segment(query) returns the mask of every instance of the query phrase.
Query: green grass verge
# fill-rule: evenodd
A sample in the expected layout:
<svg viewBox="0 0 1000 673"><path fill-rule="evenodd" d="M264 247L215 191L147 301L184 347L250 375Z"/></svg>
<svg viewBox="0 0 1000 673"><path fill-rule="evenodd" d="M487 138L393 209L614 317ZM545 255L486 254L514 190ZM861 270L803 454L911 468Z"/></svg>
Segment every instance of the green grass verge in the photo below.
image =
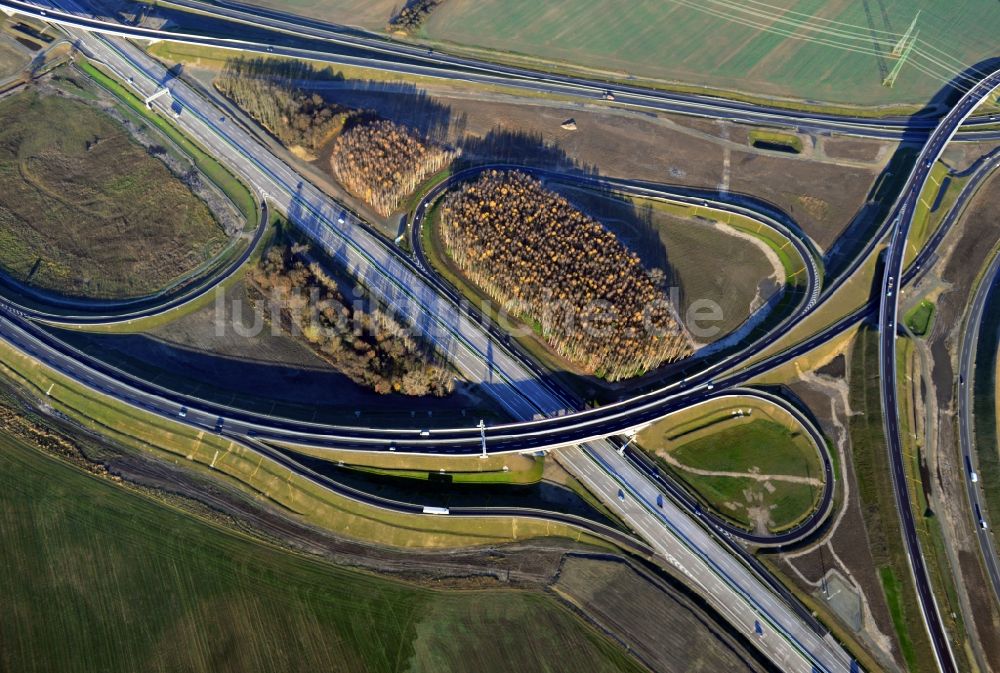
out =
<svg viewBox="0 0 1000 673"><path fill-rule="evenodd" d="M300 670L429 671L641 671L626 653L554 599L538 592L507 590L444 591L430 589L340 567L281 549L78 470L5 434L0 435L0 592L9 618L0 621L0 669L26 671L122 672L139 670L230 671Z"/></svg>
<svg viewBox="0 0 1000 673"><path fill-rule="evenodd" d="M432 471L408 469L398 469L353 465L344 465L349 469L370 474L429 481L445 478L456 484L495 484L526 485L535 484L541 481L544 467L544 458L536 457L530 469L526 470L515 470L469 471L447 470Z"/></svg>
<svg viewBox="0 0 1000 673"><path fill-rule="evenodd" d="M742 406L730 402L696 413L692 410L671 416L643 431L638 438L639 443L663 468L688 487L704 506L737 525L751 530L761 524L775 532L791 528L814 511L822 492L822 485L770 479L766 482L756 479L752 475L778 475L818 479L822 483L823 475L818 450L791 417L777 416L754 401ZM696 470L721 474L699 474Z"/></svg>
<svg viewBox="0 0 1000 673"><path fill-rule="evenodd" d="M755 420L748 423L721 429L717 432L683 444L671 452L673 457L686 466L705 470L743 472L754 469L763 474L774 474L818 478L822 475L819 457L809 438L800 432L789 430L786 426L767 420Z"/></svg>
<svg viewBox="0 0 1000 673"><path fill-rule="evenodd" d="M905 314L904 321L908 329L916 336L921 337L927 334L931 326L935 310L935 304L927 300L923 300Z"/></svg>
<svg viewBox="0 0 1000 673"><path fill-rule="evenodd" d="M902 598L905 588L890 566L879 567L879 576L894 627L899 639L900 649L909 670L917 670L916 659L916 648L907 630L908 626Z"/></svg>

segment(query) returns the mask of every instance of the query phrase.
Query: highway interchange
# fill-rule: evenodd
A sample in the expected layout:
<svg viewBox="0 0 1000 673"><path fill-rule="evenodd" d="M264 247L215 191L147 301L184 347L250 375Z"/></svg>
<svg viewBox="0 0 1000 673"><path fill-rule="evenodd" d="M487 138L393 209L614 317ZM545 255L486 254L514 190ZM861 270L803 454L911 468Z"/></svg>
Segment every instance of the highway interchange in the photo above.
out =
<svg viewBox="0 0 1000 673"><path fill-rule="evenodd" d="M785 670L850 670L854 664L839 645L820 633L772 590L745 561L734 557L675 497L664 499L665 507L657 505L662 486L605 438L626 432L753 378L759 367L718 377L722 367L615 406L583 411L561 391L541 379L516 350L496 340L489 330L460 308L428 276L429 270L400 257L395 249L301 177L242 130L219 119L214 106L177 79L168 83L173 100L184 109L176 123L211 151L228 160L233 169L278 209L283 211L390 306L409 319L454 360L456 367L472 380L500 383L497 396L514 418L536 420L490 427L487 439L489 452L559 448L578 474L650 544L681 573L693 581L733 623L752 632L761 619L769 630L755 643ZM902 522L911 516L899 454L895 389L895 356L896 297L905 277L902 263L909 221L931 166L980 99L1000 80L996 72L971 90L932 132L883 231L892 230L880 309L884 406ZM474 453L481 449L479 431L468 428L435 429L432 438L422 438L412 430L318 427L286 420L249 418L226 413L226 432L259 444L262 439L282 439L315 445L420 452L435 450ZM132 403L175 417L178 402L169 396L132 387L123 373L95 371L85 359L54 348L16 308L0 323L7 341L99 391L123 396ZM128 43L98 37L71 27L87 54L146 96L156 91L167 80L164 68ZM929 592L921 601L941 670L954 670L948 643ZM815 278L807 297L791 319L799 320L823 300ZM909 555L920 594L921 574L929 591L915 533ZM188 422L213 427L218 421L209 404L193 410ZM39 16L39 11L12 0L0 4ZM805 352L823 341L817 336L792 351ZM171 100L154 102L166 114ZM730 370L740 363L738 357L724 364ZM624 499L607 496L620 491L629 495ZM82 25L76 17L69 24Z"/></svg>

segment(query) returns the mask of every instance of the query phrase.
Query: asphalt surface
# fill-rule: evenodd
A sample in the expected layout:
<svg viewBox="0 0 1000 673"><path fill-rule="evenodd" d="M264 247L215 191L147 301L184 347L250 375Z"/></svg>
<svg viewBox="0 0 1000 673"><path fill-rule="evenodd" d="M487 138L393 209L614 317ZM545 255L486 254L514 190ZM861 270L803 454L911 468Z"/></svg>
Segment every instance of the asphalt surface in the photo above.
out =
<svg viewBox="0 0 1000 673"><path fill-rule="evenodd" d="M309 232L328 246L342 253L343 261L369 286L378 288L378 294L389 298L389 303L423 327L429 321L440 323L442 313L434 310L428 314L424 305L434 298L423 295L426 288L412 286L408 278L400 279L409 269L397 259L373 259L367 241L358 246L358 239L363 239L367 230L359 223L348 218L338 227L331 226L334 213L317 210L330 205L323 200L315 202L308 186L299 182L293 190L289 189L288 176L293 182L296 178L286 166L270 164L271 157L248 156L245 138L232 138L240 133L239 129L221 133L210 117L215 112L180 82L170 82L173 101L161 99L153 104L163 108L171 104L179 104L181 112L178 122L189 132L212 149L223 150L220 156L235 157L242 173L273 199L271 188L278 192L278 207L284 205L296 222L314 220L315 228ZM780 636L760 645L763 650L789 668L817 666L821 670L844 670L851 665L839 647L815 640L816 634L802 628L783 602L776 608L766 601L775 597L766 587L762 593L758 588L744 582L748 578L756 582L751 573L744 577L737 570L725 569L720 573L719 559L733 561L728 554L719 555L716 541L709 539L706 544L713 552L702 560L714 582L721 581L724 587L707 591L717 602L733 595L742 599L739 610L751 610L745 614L736 614L731 608L723 611L740 624L746 625L753 614L755 624L762 617L767 626ZM629 462L624 460L603 437L620 432L624 421L641 423L643 414L662 414L664 401L656 400L651 403L644 401L636 408L624 411L616 410L611 419L602 419L603 426L589 421L579 422L588 412L577 414L570 420L566 416L561 422L565 427L558 432L573 432L561 437L547 431L538 431L522 425L510 435L498 434L507 431L501 426L496 437L502 448L522 437L530 437L529 442L550 442L544 446L575 444L593 438L592 444L582 449L604 469L605 473L621 486L619 490L631 492L647 511L651 502L641 491L655 486ZM461 353L455 358L465 367L476 369L481 366L475 360L485 357L486 369L479 372L488 375L479 380L491 381L494 373L504 378L505 393L499 396L515 416L525 417L539 413L557 413L564 409L565 401L543 385L533 381L531 376L513 379L505 372L518 371L519 363L513 358L498 364L494 362L491 341L487 338L487 352L476 351L477 345L469 341L469 336L475 337L474 329L463 331L460 324L459 330L450 329L452 336L443 335L450 347L452 338L458 343L456 347L468 351L467 359L463 360ZM902 251L905 246L905 233L900 237L900 229L905 230L907 207L914 205L932 161L924 162L926 156L937 156L973 107L968 96L947 117L928 142L901 198L895 221L905 223L895 228L886 275L886 287L891 290L901 274ZM160 85L164 76L162 69L139 52L127 46L83 37L92 54L107 64L124 79L131 77L130 72L152 75L146 82L132 81L133 85L148 95ZM668 518L660 517L659 525L673 533L673 545L678 541L697 557L703 546L697 543L693 548L687 543L692 539L689 530L673 528L679 524L691 525L705 537L706 531L679 510ZM711 381L689 388L694 393L682 401L685 405L709 395L715 385ZM898 429L893 384L889 399L883 401L887 411L887 429L894 425ZM435 430L434 444L457 444L452 432ZM895 328L895 300L891 302L893 307L892 316L886 325L886 302L884 298L882 304L883 327ZM94 379L92 373L81 369L82 380L93 382L95 389L101 390L104 384ZM422 322L420 314L406 312L411 306L425 309ZM925 608L925 617L934 637L933 618ZM638 528L642 533L642 518L638 510L632 513L636 518ZM435 329L426 330L440 347L441 343ZM917 548L916 558L911 552L911 563L923 565ZM905 479L899 480L894 469L894 480L904 485L902 498L906 498ZM894 350L894 334L886 340L884 328L882 345L888 341ZM919 592L921 571L914 567ZM679 562L680 571L691 570L685 562ZM900 508L904 523L909 506ZM491 451L496 450L497 442L490 436ZM981 84L972 91L981 95L984 89ZM938 648L938 655L944 670L948 670ZM21 330L25 341L31 341L31 335ZM652 537L661 541L658 528ZM615 494L615 498L622 504L627 501ZM883 386L883 395L887 394L888 385ZM898 253L898 264L892 265ZM887 359L882 357L884 371ZM894 382L894 367L888 367L892 373ZM892 447L892 431L888 433ZM370 282L367 273L374 274ZM253 428L247 427L243 431L250 432ZM897 498L902 489L896 488ZM518 399L510 392L517 391ZM744 574L747 569L739 564ZM537 444L526 448L539 448ZM213 421L211 416L203 420Z"/></svg>
<svg viewBox="0 0 1000 673"><path fill-rule="evenodd" d="M1000 71L995 71L975 85L942 120L921 151L916 164L889 218L894 224L884 272L879 313L879 351L882 405L894 492L908 559L923 617L939 669L947 673L958 671L946 630L942 622L921 549L907 487L905 464L900 431L897 372L896 335L898 327L898 297L908 234L913 215L933 165L939 158L958 128L982 100L1000 85Z"/></svg>
<svg viewBox="0 0 1000 673"><path fill-rule="evenodd" d="M482 339L483 332L460 316L451 318L447 304L371 232L290 170L239 129L216 117L217 111L182 82L169 81L172 100L162 96L152 104L166 115L174 105L181 112L174 122L216 156L225 157L246 180L304 228L309 235L358 276L371 291L411 319L436 341L445 317L460 324L448 326L455 342L440 343L460 367L473 371L473 380L491 381L502 373L499 357L488 337L478 353L469 338ZM850 670L851 660L837 643L816 633L813 625L802 620L796 611L715 540L699 522L687 516L668 498L664 498L671 511L669 527L659 518L655 527L643 529L662 547L675 548L676 555L694 555L703 586L712 588L708 600L725 614L737 616L736 626L752 634L759 623L770 635L754 641L766 655L782 663L785 670ZM146 97L157 90L168 78L162 67L129 45L103 40L85 33L74 33L81 48ZM54 353L16 314L0 322L6 337L19 348L102 393L112 394L117 377L98 373L62 353ZM501 365L521 372L506 381L498 396L517 418L559 412L566 403L508 357ZM640 484L622 483L623 488L660 492L601 436L587 449L604 455L603 461L612 465L616 475L640 480ZM196 408L186 412L185 422L246 436L250 429ZM155 396L143 393L132 403L147 408L157 406Z"/></svg>
<svg viewBox="0 0 1000 673"><path fill-rule="evenodd" d="M625 549L644 557L652 555L652 549L632 535L607 525L576 515L524 507L449 507L447 516L476 518L493 517L508 517L529 518L569 525L609 541ZM257 440L234 434L232 439L246 445L300 476L323 488L356 502L384 510L407 514L425 514L425 504L395 500L372 494L337 481L319 473L296 460L285 452Z"/></svg>
<svg viewBox="0 0 1000 673"><path fill-rule="evenodd" d="M968 310L959 357L959 380L958 393L960 447L973 527L976 532L981 553L996 598L1000 602L1000 568L992 534L989 528L989 518L981 496L979 485L982 481L972 482L971 473L978 472L977 446L974 439L973 394L975 371L975 361L987 299L1000 271L1000 255L995 255L982 278ZM997 447L987 446L984 450L995 451Z"/></svg>
<svg viewBox="0 0 1000 673"><path fill-rule="evenodd" d="M133 39L162 40L266 54L277 54L311 59L332 64L374 68L411 75L472 83L495 84L525 89L538 93L587 98L600 101L613 89L614 105L762 125L790 126L807 131L889 139L907 138L917 141L936 125L934 118L868 118L805 112L739 102L706 95L675 93L637 86L541 72L450 55L357 30L272 10L229 2L207 3L196 0L172 0L164 4L193 12L193 22L197 23L197 14L278 32L309 44L308 49L283 46L278 42L261 42L243 39L206 36L195 29L159 30L127 25L117 21L99 19L81 10L63 11L58 7L71 8L65 3L0 0L0 7L5 7L49 21ZM989 126L997 122L986 118L972 123L961 139L980 140L1000 138L1000 130L974 130L973 126Z"/></svg>

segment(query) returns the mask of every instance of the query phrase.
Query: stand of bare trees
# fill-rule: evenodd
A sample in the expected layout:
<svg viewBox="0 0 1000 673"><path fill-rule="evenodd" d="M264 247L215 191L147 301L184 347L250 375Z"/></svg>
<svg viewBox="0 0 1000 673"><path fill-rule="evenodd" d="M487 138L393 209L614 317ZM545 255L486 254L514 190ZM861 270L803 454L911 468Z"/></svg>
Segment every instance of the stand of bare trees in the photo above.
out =
<svg viewBox="0 0 1000 673"><path fill-rule="evenodd" d="M388 30L393 31L412 32L419 28L424 20L443 0L406 0L405 4L402 9L393 15L388 24Z"/></svg>
<svg viewBox="0 0 1000 673"><path fill-rule="evenodd" d="M564 198L544 188L539 181L521 172L488 171L476 181L447 196L440 209L441 234L447 250L461 270L507 310L539 325L544 339L560 354L585 369L613 381L627 378L691 354L690 340L678 324L662 288L662 271L646 272L637 256L629 251L601 224L572 207Z"/></svg>
<svg viewBox="0 0 1000 673"><path fill-rule="evenodd" d="M228 62L225 68L215 81L215 87L258 122L286 146L301 146L314 151L340 131L353 111L328 104L318 93L308 94L299 89L298 83L322 75L306 64L294 61L276 61L265 59L235 59Z"/></svg>
<svg viewBox="0 0 1000 673"><path fill-rule="evenodd" d="M335 176L345 188L364 200L380 214L386 216L395 210L406 196L413 192L425 178L446 166L456 157L457 153L420 140L405 127L387 120L376 119L360 123L348 129L337 138L331 158L331 166Z"/></svg>
<svg viewBox="0 0 1000 673"><path fill-rule="evenodd" d="M347 302L336 284L316 263L305 263L302 257L303 247L274 246L258 266L248 273L251 291L259 306L273 320L278 320L284 329L305 339L315 352L356 383L368 386L381 394L396 392L407 395L422 396L426 395L445 396L453 391L453 377L446 367L438 364L438 357L432 349L414 339L394 317L377 307L365 309L365 301Z"/></svg>

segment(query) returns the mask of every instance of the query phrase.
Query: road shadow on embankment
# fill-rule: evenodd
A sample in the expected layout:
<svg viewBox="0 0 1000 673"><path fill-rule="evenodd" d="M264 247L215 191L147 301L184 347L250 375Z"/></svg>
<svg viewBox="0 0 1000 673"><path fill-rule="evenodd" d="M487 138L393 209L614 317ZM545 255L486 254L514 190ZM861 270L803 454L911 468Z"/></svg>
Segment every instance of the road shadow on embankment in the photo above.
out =
<svg viewBox="0 0 1000 673"><path fill-rule="evenodd" d="M823 259L825 270L824 287L840 282L855 271L857 259L880 233L887 233L882 227L911 171L922 147L931 133L929 129L921 128L920 124L940 118L940 110L950 108L970 86L979 81L983 75L1000 67L1000 57L984 60L968 67L948 81L926 104L922 109L909 118L909 123L903 131L901 141L874 183L866 199L838 238L825 253Z"/></svg>

